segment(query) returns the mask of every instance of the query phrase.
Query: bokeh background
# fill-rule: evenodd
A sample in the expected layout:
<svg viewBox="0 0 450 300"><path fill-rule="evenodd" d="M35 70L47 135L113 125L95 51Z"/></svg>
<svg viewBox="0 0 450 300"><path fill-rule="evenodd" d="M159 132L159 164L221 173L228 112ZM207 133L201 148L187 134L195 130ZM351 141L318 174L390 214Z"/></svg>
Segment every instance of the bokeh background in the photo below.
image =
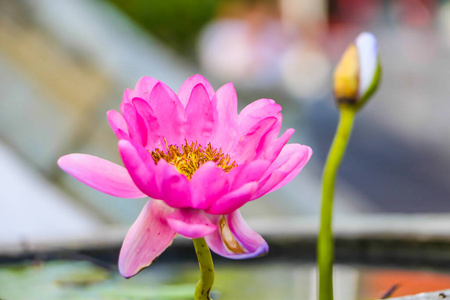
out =
<svg viewBox="0 0 450 300"><path fill-rule="evenodd" d="M133 222L146 200L119 199L102 194L83 185L61 171L55 162L61 155L78 152L92 154L120 163L116 140L106 120L106 111L119 108L123 91L134 86L141 76L152 76L165 82L176 92L184 79L199 72L209 79L215 89L228 82L234 82L238 92L240 108L259 98L273 98L283 106L284 128L296 128L292 141L310 145L314 151L312 159L297 178L283 189L243 207L243 215L260 221L270 217L295 218L316 218L320 208L320 175L338 118L331 91L331 74L336 63L348 44L362 31L372 31L378 38L384 76L378 92L358 116L351 141L340 171L336 194L336 214L340 216L433 213L450 213L450 1L426 0L167 0L0 0L0 245L15 245L35 241L56 241L61 238L83 236L104 226L125 228Z"/></svg>

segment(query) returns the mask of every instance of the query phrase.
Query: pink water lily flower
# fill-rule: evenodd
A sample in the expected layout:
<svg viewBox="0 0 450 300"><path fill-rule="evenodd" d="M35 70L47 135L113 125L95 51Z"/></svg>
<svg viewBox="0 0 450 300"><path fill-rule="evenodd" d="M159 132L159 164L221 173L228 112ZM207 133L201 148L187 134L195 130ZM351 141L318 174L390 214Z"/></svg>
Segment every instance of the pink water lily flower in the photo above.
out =
<svg viewBox="0 0 450 300"><path fill-rule="evenodd" d="M307 146L296 144L285 144L295 131L291 128L278 137L282 123L281 106L269 99L261 99L249 104L237 115L237 95L232 83L225 84L215 92L207 80L200 75L195 75L185 81L176 94L164 83L149 77L144 77L139 80L134 90L126 90L120 107L121 113L113 110L107 112L108 121L119 140L118 146L125 168L100 158L84 154L72 154L61 157L57 163L62 169L80 181L100 191L113 196L125 198L151 197L127 234L122 246L119 259L119 271L125 277L131 277L150 264L170 245L177 234L190 238L205 238L211 250L222 256L235 259L243 259L262 255L268 252L268 244L245 223L238 209L246 203L278 189L293 179L310 159L313 151Z"/></svg>

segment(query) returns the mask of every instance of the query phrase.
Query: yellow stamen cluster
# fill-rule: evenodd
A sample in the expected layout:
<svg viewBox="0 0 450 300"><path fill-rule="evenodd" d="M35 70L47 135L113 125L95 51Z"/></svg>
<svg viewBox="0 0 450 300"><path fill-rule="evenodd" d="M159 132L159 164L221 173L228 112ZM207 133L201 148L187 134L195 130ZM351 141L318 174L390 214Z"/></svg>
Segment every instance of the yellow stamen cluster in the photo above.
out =
<svg viewBox="0 0 450 300"><path fill-rule="evenodd" d="M166 140L166 147L165 151L161 150L158 148L151 152L153 159L157 164L160 159L163 159L177 168L180 173L185 175L189 179L191 179L196 170L203 164L209 161L213 161L219 167L227 172L237 166L235 161L231 162L231 158L230 155L222 153L221 150L214 149L210 143L204 148L196 142L188 143L186 139L181 151L177 145L168 145Z"/></svg>

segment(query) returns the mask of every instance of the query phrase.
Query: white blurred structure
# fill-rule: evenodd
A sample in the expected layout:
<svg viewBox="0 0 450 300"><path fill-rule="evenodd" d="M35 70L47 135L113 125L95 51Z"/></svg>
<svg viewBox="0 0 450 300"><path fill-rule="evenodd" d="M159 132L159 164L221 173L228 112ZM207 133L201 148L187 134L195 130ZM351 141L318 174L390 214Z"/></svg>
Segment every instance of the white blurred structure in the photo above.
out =
<svg viewBox="0 0 450 300"><path fill-rule="evenodd" d="M19 157L4 145L0 143L0 159L2 167L0 169L0 180L1 184L0 193L0 245L23 244L25 249L28 243L45 240L49 242L66 238L68 236L85 236L87 232L92 232L99 229L102 223L97 216L93 215L86 209L73 202L66 194L43 178L35 169L21 161Z"/></svg>
<svg viewBox="0 0 450 300"><path fill-rule="evenodd" d="M260 89L277 88L281 86L298 99L316 99L324 96L327 92L326 86L329 74L331 68L327 57L320 47L320 39L326 33L326 1L303 1L281 0L268 3L264 2L249 4L236 16L231 16L217 19L207 26L201 36L199 44L199 58L203 69L221 80L238 82L245 86Z"/></svg>

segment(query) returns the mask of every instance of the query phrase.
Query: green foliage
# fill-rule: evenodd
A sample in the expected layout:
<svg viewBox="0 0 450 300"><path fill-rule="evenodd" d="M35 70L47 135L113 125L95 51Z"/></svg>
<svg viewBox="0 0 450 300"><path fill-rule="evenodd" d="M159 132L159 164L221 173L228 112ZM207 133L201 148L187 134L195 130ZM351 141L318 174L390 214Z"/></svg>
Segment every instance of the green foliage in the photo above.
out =
<svg viewBox="0 0 450 300"><path fill-rule="evenodd" d="M166 0L162 1L158 0L107 0L122 10L140 25L162 41L175 49L180 53L186 55L190 55L194 52L196 40L199 33L203 26L213 18L217 3L215 0Z"/></svg>

